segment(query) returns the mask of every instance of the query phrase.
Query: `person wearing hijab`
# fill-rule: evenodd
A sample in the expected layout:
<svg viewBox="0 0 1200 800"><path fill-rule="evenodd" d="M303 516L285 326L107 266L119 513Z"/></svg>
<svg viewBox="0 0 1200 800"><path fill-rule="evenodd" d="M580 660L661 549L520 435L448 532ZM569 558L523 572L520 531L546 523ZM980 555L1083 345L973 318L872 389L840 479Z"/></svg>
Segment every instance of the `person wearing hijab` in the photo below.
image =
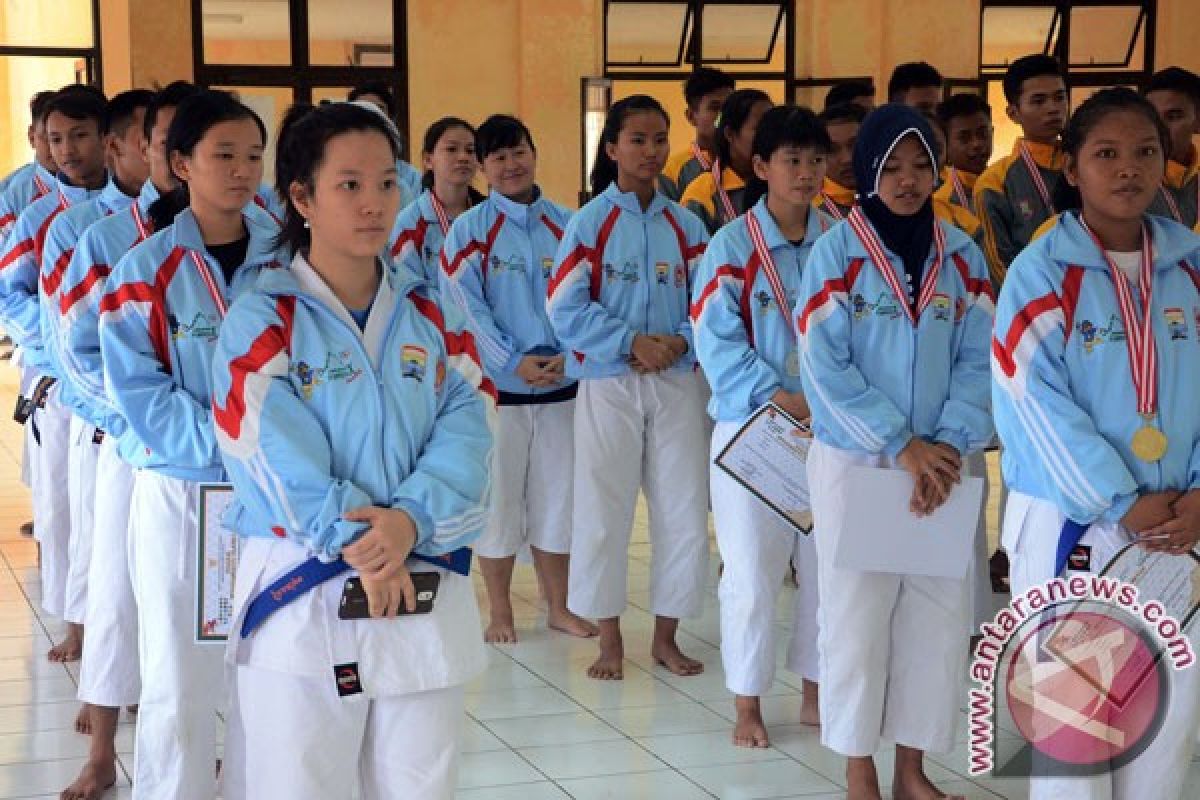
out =
<svg viewBox="0 0 1200 800"><path fill-rule="evenodd" d="M913 476L910 502L879 513L927 515L940 507L961 477L966 456L983 448L993 435L989 395L989 350L994 301L983 254L963 232L935 218L931 197L937 172L930 127L918 111L890 103L870 114L861 127L853 156L860 205L815 244L802 278L795 313L804 393L811 407L814 441L807 461L819 571L819 669L822 680L821 737L824 745L847 757L847 784L850 798L880 798L873 756L885 738L896 745L893 793L906 798L944 797L923 773L924 751L951 751L967 652L963 640L968 605L966 580L857 570L835 564L844 512L856 491L851 469L857 466L904 470Z"/></svg>

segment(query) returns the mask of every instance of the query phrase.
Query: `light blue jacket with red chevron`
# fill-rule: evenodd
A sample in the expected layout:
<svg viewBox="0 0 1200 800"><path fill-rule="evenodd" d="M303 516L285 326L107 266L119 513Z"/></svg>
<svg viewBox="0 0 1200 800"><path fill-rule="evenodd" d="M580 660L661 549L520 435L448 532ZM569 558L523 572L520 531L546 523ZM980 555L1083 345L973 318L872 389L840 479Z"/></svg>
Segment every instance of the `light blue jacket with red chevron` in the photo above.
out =
<svg viewBox="0 0 1200 800"><path fill-rule="evenodd" d="M97 221L113 214L126 213L135 199L126 195L111 178L100 193L86 202L74 205L58 214L51 224L44 242L40 279L40 323L43 346L54 373L61 381L59 400L75 414L85 417L84 397L74 390L73 385L60 379L65 375L61 349L60 312L61 292L68 267L79 241L86 230Z"/></svg>
<svg viewBox="0 0 1200 800"><path fill-rule="evenodd" d="M562 390L531 387L515 373L519 363L526 354L551 355L564 351L546 316L545 299L559 243L572 213L547 199L539 191L532 204L522 205L493 190L486 200L455 220L443 247L439 285L443 300L458 307L466 318L466 324L475 337L486 370L500 391L526 395Z"/></svg>
<svg viewBox="0 0 1200 800"><path fill-rule="evenodd" d="M44 246L50 226L59 214L70 207L83 204L100 194L102 189L90 190L72 186L59 179L50 193L37 200L20 215L4 246L4 252L0 259L0 323L22 350L25 364L44 374L57 377L54 366L44 348L40 320L39 277Z"/></svg>
<svg viewBox="0 0 1200 800"><path fill-rule="evenodd" d="M440 275L439 261L445 236L433 205L431 190L425 189L417 198L402 209L397 216L389 239L388 254L391 263L436 286Z"/></svg>
<svg viewBox="0 0 1200 800"><path fill-rule="evenodd" d="M189 481L221 480L223 475L210 414L212 359L227 304L253 284L261 270L281 264L273 243L278 229L258 215L243 215L250 236L245 263L234 273L232 286L227 285L219 264L206 251L194 213L187 208L175 218L174 223L127 252L109 276L99 306L99 338L106 391L143 448L143 466L162 474Z"/></svg>
<svg viewBox="0 0 1200 800"><path fill-rule="evenodd" d="M696 362L688 307L696 269L709 237L701 219L658 192L644 212L636 194L620 191L615 182L571 217L556 257L555 271L548 288L547 312L557 337L574 352L576 364L570 373L585 378L611 377L632 373L629 359L635 334L681 335L688 340L689 349L671 369L693 370Z"/></svg>
<svg viewBox="0 0 1200 800"><path fill-rule="evenodd" d="M803 270L819 237L834 224L832 220L814 207L809 211L804 240L797 245L788 241L767 209L765 196L747 213L726 224L712 238L701 261L693 291L691 311L697 356L713 393L707 409L715 421L741 421L767 402L776 391L802 392L797 345L792 316ZM782 309L751 239L747 218L751 213L759 223L768 250L776 266L785 295Z"/></svg>
<svg viewBox="0 0 1200 800"><path fill-rule="evenodd" d="M1144 423L1138 413L1123 319L1107 262L1075 212L1067 212L1052 229L1023 250L1010 266L998 302L992 354L993 397L996 426L1004 446L1002 469L1010 489L1049 501L1071 520L1083 524L1120 521L1141 492L1200 488L1200 237L1170 219L1148 214L1145 219L1153 250L1152 323L1157 355L1157 413L1153 423L1169 440L1165 457L1152 463L1135 458L1130 443ZM1130 289L1142 320L1140 293L1135 283Z"/></svg>
<svg viewBox="0 0 1200 800"><path fill-rule="evenodd" d="M803 273L795 318L799 338L801 371L815 439L842 450L895 457L914 436L947 443L964 455L982 449L992 438L988 352L994 309L992 289L983 255L966 233L937 220L945 239L944 256L927 306L913 325L898 299L849 221L842 221L816 242ZM899 257L885 250L903 288L905 278ZM932 247L925 274L937 267Z"/></svg>
<svg viewBox="0 0 1200 800"><path fill-rule="evenodd" d="M283 536L331 562L368 527L342 518L345 512L367 505L402 509L414 520L418 534L414 552L438 556L473 542L481 532L487 519L496 391L484 375L470 335L444 317L427 284L405 271L385 272L363 330L304 258L297 254L289 268L262 271L254 287L234 302L220 336L213 365L213 411L222 456L236 491L236 503L224 520L241 536Z"/></svg>
<svg viewBox="0 0 1200 800"><path fill-rule="evenodd" d="M35 161L21 168L11 175L0 196L0 242L6 240L21 213L35 201L51 192L56 182L55 175Z"/></svg>

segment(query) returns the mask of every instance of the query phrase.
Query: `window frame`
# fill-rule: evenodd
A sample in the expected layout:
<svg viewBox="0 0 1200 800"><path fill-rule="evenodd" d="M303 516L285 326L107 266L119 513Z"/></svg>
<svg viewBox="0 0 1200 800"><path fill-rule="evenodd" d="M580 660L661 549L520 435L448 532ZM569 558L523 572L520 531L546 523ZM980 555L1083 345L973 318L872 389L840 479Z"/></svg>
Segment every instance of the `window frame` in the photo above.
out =
<svg viewBox="0 0 1200 800"><path fill-rule="evenodd" d="M98 87L103 85L103 64L101 42L100 0L91 0L92 34L92 47L51 47L32 45L0 45L0 56L21 57L72 58L84 61L87 78L87 84Z"/></svg>

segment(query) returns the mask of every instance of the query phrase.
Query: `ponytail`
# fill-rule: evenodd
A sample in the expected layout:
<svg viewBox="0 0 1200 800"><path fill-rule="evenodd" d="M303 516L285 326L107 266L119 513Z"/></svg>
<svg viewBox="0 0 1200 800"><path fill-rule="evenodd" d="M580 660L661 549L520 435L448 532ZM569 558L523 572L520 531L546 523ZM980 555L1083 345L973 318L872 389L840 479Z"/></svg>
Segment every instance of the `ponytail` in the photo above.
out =
<svg viewBox="0 0 1200 800"><path fill-rule="evenodd" d="M607 152L606 145L616 143L626 118L632 114L642 112L654 112L660 114L669 126L669 116L658 101L647 95L631 95L612 105L608 111L589 178L592 198L601 195L617 178L617 165Z"/></svg>

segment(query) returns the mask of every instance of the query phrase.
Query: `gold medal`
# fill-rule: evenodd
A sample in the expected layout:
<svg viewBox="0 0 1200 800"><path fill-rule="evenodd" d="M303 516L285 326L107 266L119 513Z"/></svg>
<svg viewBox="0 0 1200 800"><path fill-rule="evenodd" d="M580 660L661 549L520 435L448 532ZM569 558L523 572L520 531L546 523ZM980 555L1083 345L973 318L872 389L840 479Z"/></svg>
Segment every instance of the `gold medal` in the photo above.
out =
<svg viewBox="0 0 1200 800"><path fill-rule="evenodd" d="M1131 441L1131 448L1134 455L1139 459L1146 462L1157 462L1165 456L1168 448L1168 441L1166 435L1157 429L1147 424L1136 431Z"/></svg>

